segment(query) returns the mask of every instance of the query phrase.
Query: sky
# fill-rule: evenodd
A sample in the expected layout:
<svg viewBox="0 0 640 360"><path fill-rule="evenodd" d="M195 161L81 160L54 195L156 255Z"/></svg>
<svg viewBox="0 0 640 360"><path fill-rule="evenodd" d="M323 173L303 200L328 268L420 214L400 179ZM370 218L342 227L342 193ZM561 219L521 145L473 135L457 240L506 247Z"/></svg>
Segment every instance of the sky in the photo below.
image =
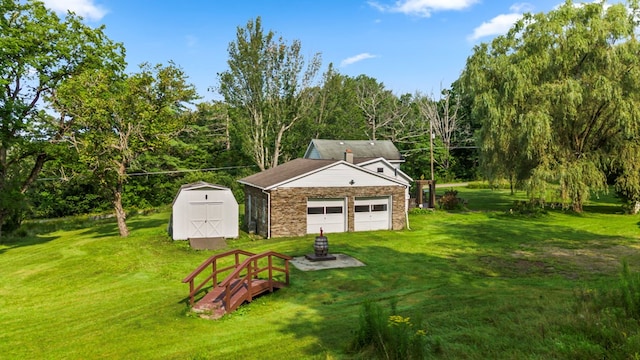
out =
<svg viewBox="0 0 640 360"><path fill-rule="evenodd" d="M354 77L363 74L376 79L397 95L420 92L429 95L438 94L458 78L475 45L490 41L496 36L504 33L526 12L547 12L561 4L564 0L537 0L530 3L498 0L230 0L43 0L47 7L63 15L69 10L83 17L86 24L93 27L104 25L107 36L114 41L123 43L130 72L136 71L142 62L167 64L170 60L181 67L204 101L221 99L215 90L218 84L217 74L228 69L228 44L236 40L237 27L244 28L249 21L260 17L264 31L270 30L290 44L294 40L301 41L303 57L310 60L315 53L321 54L323 72L331 62L340 74Z"/></svg>

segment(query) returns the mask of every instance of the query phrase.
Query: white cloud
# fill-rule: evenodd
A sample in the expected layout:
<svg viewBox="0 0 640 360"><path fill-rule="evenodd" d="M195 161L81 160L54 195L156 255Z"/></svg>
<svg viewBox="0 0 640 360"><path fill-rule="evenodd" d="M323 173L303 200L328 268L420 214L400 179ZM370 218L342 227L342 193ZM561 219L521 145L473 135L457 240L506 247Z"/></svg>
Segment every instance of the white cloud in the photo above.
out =
<svg viewBox="0 0 640 360"><path fill-rule="evenodd" d="M522 14L514 13L510 14L502 14L495 17L488 22L484 22L479 26L475 28L473 34L469 36L468 40L476 40L483 37L495 35L501 35L506 33L518 20L522 18Z"/></svg>
<svg viewBox="0 0 640 360"><path fill-rule="evenodd" d="M476 27L473 32L468 38L468 40L473 41L484 37L504 34L519 20L523 17L523 13L533 11L534 7L528 3L516 3L510 7L510 13L506 14L501 14L493 18L487 22L483 22L480 26Z"/></svg>
<svg viewBox="0 0 640 360"><path fill-rule="evenodd" d="M367 53L362 53L348 58L341 61L340 66L343 67L347 66L360 61L372 58L376 58L377 56Z"/></svg>
<svg viewBox="0 0 640 360"><path fill-rule="evenodd" d="M45 6L58 13L66 13L67 11L71 11L80 16L88 20L97 21L106 15L108 11L103 7L94 3L94 0L43 0Z"/></svg>
<svg viewBox="0 0 640 360"><path fill-rule="evenodd" d="M412 15L424 17L430 17L432 12L452 10L462 10L467 8L478 2L480 0L398 0L392 5L384 5L374 1L369 1L369 5L383 12L398 12L408 15Z"/></svg>
<svg viewBox="0 0 640 360"><path fill-rule="evenodd" d="M512 5L509 9L510 9L512 13L519 13L530 12L534 10L534 6L532 4L526 3L517 3Z"/></svg>

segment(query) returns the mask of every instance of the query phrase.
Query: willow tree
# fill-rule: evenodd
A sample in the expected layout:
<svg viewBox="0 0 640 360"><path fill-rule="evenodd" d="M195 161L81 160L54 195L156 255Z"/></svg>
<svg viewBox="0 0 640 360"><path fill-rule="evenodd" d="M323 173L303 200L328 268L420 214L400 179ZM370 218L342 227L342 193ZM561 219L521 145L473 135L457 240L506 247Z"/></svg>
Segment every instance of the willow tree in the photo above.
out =
<svg viewBox="0 0 640 360"><path fill-rule="evenodd" d="M281 37L277 37L273 31L264 32L259 16L255 21L249 21L245 27L237 27L237 39L228 46L229 58L227 62L229 69L219 74L219 90L226 103L230 105L237 116L235 124L243 136L246 150L262 170L278 165L282 150L283 138L292 128L297 123L311 112L317 92L312 89L316 76L320 68L320 54L315 54L307 65L301 51L301 44L299 40L295 40L289 44Z"/></svg>
<svg viewBox="0 0 640 360"><path fill-rule="evenodd" d="M56 156L54 146L67 136L69 124L47 108L60 85L73 76L89 69L108 68L124 68L123 48L106 37L102 28L91 28L83 24L82 19L72 14L61 18L37 1L0 0L0 232L10 217L16 226L19 222L19 207L25 203L24 194L38 177L45 163Z"/></svg>
<svg viewBox="0 0 640 360"><path fill-rule="evenodd" d="M483 164L492 178L506 174L526 183L531 197L541 196L550 182L559 185L561 199L579 212L591 192L606 190L607 169L611 169L612 163L626 163L635 159L621 144L638 139L640 112L640 46L636 38L638 7L638 1L631 1L626 4L609 5L604 2L577 4L567 0L563 5L548 13L526 14L506 35L497 37L489 44L481 44L475 47L461 78L466 88L473 96L473 116L481 121L480 141Z"/></svg>

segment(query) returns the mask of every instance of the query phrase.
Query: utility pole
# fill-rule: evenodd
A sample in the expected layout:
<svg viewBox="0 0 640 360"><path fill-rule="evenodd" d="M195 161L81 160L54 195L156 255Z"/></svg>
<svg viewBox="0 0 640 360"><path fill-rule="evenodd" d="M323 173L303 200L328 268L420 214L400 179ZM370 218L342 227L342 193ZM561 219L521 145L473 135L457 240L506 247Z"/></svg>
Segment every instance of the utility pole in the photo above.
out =
<svg viewBox="0 0 640 360"><path fill-rule="evenodd" d="M432 119L429 119L430 127L430 156L431 176L431 181L434 181L434 163L433 144L433 132Z"/></svg>
<svg viewBox="0 0 640 360"><path fill-rule="evenodd" d="M434 166L433 142L434 135L433 132L433 119L429 118L430 128L430 132L429 136L430 140L430 158L431 176L431 180L429 183L429 203L428 201L429 208L435 208L435 189Z"/></svg>

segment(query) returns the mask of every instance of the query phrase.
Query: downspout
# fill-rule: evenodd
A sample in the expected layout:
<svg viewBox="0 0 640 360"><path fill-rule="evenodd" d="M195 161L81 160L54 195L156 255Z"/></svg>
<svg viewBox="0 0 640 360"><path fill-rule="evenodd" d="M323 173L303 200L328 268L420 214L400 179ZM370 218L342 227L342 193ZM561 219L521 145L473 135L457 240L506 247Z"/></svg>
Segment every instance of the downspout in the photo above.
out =
<svg viewBox="0 0 640 360"><path fill-rule="evenodd" d="M410 228L409 219L408 208L408 204L409 198L408 200L407 195L409 191L409 186L406 186L405 189L405 215L407 230L411 230Z"/></svg>
<svg viewBox="0 0 640 360"><path fill-rule="evenodd" d="M271 205L270 192L267 192L264 190L261 191L267 195L267 239L271 239Z"/></svg>

